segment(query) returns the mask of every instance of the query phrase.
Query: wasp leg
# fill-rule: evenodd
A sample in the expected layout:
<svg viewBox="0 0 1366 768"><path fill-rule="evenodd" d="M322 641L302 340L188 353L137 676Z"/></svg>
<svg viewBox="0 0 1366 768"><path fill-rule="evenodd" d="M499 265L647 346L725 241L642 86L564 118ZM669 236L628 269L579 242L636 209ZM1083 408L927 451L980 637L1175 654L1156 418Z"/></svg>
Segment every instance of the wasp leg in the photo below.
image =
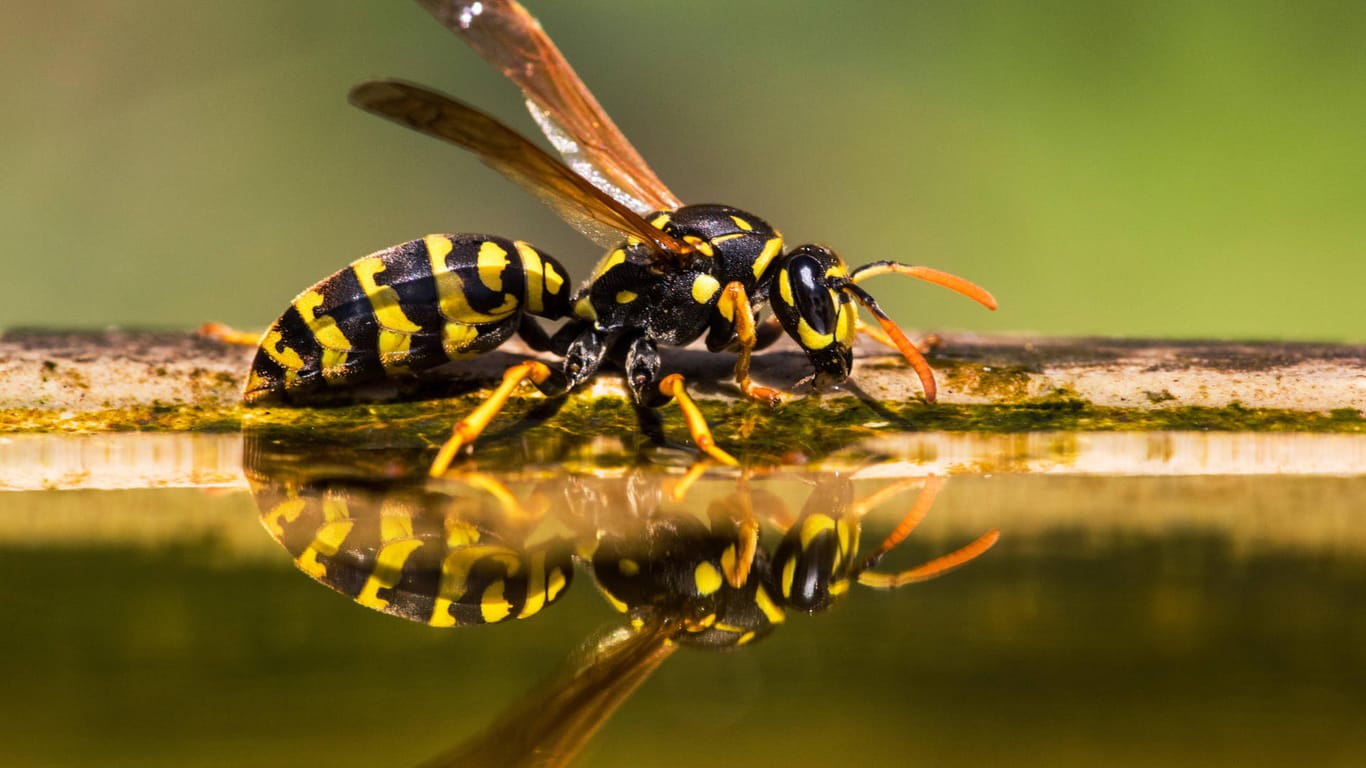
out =
<svg viewBox="0 0 1366 768"><path fill-rule="evenodd" d="M738 589L743 587L748 581L758 547L759 525L753 509L753 500L748 487L748 476L743 476L740 481L741 485L737 500L740 508L738 517L737 530L738 547L734 551L736 556L729 562L723 555L722 564L726 579L731 586Z"/></svg>
<svg viewBox="0 0 1366 768"><path fill-rule="evenodd" d="M445 473L459 450L465 445L473 442L504 407L517 387L524 381L530 381L546 394L552 396L562 394L567 390L562 376L540 361L528 360L507 369L499 386L473 411L454 426L451 437L443 444L429 470L429 476L438 477Z"/></svg>
<svg viewBox="0 0 1366 768"><path fill-rule="evenodd" d="M625 347L623 363L627 384L637 405L644 408L655 409L663 407L671 397L677 401L694 442L707 455L724 464L738 467L738 461L717 446L701 412L685 390L682 375L672 374L660 379L661 362L655 342L642 334L620 339L618 349Z"/></svg>
<svg viewBox="0 0 1366 768"><path fill-rule="evenodd" d="M751 354L758 345L757 327L753 311L743 285L737 281L726 285L717 304L717 310L723 318L733 325L733 331L739 343L735 372L736 382L746 397L773 405L782 402L783 394L780 390L755 384L749 374Z"/></svg>
<svg viewBox="0 0 1366 768"><path fill-rule="evenodd" d="M660 381L658 389L663 394L674 398L680 407L694 443L705 453L721 463L731 466L738 466L739 462L732 456L717 446L703 415L686 391L683 376L674 372Z"/></svg>
<svg viewBox="0 0 1366 768"><path fill-rule="evenodd" d="M222 323L214 322L206 322L197 329L196 335L230 344L244 346L257 346L260 342L262 334L238 330Z"/></svg>

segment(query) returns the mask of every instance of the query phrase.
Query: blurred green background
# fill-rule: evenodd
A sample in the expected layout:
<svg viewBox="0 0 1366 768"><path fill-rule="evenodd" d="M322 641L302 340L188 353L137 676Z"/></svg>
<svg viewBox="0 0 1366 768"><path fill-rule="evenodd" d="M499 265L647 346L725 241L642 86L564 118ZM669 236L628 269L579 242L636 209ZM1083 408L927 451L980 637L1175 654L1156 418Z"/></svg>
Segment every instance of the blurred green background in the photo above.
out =
<svg viewBox="0 0 1366 768"><path fill-rule="evenodd" d="M657 172L685 201L733 203L767 218L793 242L816 240L835 246L853 263L893 257L957 272L994 290L1003 308L994 315L932 286L884 277L870 286L892 313L910 327L1110 334L1364 340L1366 332L1366 6L1358 2L1148 2L1065 0L1036 2L728 1L531 2L530 6ZM353 81L384 74L436 85L532 133L517 92L412 2L333 3L315 0L172 3L131 0L106 4L22 0L7 5L0 126L0 228L6 239L0 325L190 327L209 319L262 328L304 287L367 252L434 231L483 231L532 240L584 276L598 250L472 157L349 108L343 97Z"/></svg>

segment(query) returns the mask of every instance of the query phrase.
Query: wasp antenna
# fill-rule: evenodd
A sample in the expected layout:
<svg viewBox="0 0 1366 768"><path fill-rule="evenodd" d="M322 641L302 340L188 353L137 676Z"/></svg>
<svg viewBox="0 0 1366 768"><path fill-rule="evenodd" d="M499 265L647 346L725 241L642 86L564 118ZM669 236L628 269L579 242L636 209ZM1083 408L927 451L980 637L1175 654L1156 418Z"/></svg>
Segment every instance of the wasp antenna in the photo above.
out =
<svg viewBox="0 0 1366 768"><path fill-rule="evenodd" d="M908 584L924 581L940 576L969 562L984 553L996 543L1000 535L999 529L991 529L969 544L955 551L913 568L894 574L889 574L867 571L860 573L857 578L860 584L873 588L884 589L892 589Z"/></svg>
<svg viewBox="0 0 1366 768"><path fill-rule="evenodd" d="M862 289L850 282L841 288L851 295L874 316L895 347L913 368L921 381L927 403L935 403L937 395L937 387L931 367L919 351L894 322L880 308L872 296Z"/></svg>
<svg viewBox="0 0 1366 768"><path fill-rule="evenodd" d="M928 267L914 266L888 261L879 261L858 268L850 273L850 280L856 283L875 276L892 273L914 277L950 289L975 301L993 311L997 308L997 302L991 293L972 282L955 275Z"/></svg>
<svg viewBox="0 0 1366 768"><path fill-rule="evenodd" d="M926 478L922 489L910 509L894 529L875 550L866 557L858 569L860 573L871 568L889 552L907 538L925 517L944 483L943 478L933 475ZM885 498L904 489L908 481L903 481L890 485L857 504L861 511L874 507Z"/></svg>

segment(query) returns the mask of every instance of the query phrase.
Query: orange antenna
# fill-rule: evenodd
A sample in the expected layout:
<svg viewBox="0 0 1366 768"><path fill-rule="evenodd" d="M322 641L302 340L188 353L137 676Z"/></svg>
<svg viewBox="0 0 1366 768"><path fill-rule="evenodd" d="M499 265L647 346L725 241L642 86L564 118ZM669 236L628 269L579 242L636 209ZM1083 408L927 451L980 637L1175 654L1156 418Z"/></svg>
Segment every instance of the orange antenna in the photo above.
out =
<svg viewBox="0 0 1366 768"><path fill-rule="evenodd" d="M984 553L994 545L1000 536L999 529L991 529L966 546L922 564L897 573L881 573L870 569L889 552L905 540L925 517L944 483L944 479L932 475L927 479L924 487L907 513L876 550L869 554L858 569L857 579L860 584L873 588L892 589L908 584L928 580L944 574L969 562Z"/></svg>
<svg viewBox="0 0 1366 768"><path fill-rule="evenodd" d="M895 323L878 305L870 294L850 282L841 289L848 292L877 319L878 323L897 349L912 367L920 379L927 403L935 403L937 395L937 385L931 368L926 359Z"/></svg>
<svg viewBox="0 0 1366 768"><path fill-rule="evenodd" d="M928 267L907 265L888 261L880 261L859 267L850 273L850 280L855 283L884 274L899 274L916 278L947 288L971 299L991 310L997 309L997 302L991 293L972 282L955 275Z"/></svg>

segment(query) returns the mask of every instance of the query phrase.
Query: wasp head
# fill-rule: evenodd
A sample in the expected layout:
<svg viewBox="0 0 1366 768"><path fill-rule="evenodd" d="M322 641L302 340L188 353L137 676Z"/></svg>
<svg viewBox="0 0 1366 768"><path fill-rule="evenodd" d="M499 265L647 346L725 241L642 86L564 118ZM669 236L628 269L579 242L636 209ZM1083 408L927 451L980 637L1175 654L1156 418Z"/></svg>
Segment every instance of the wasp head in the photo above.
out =
<svg viewBox="0 0 1366 768"><path fill-rule="evenodd" d="M811 382L818 391L837 386L848 378L852 365L852 352L857 326L857 310L847 290L851 284L844 261L830 249L815 245L802 245L790 252L772 277L769 294L774 313L787 333L794 338L807 354L815 369Z"/></svg>

